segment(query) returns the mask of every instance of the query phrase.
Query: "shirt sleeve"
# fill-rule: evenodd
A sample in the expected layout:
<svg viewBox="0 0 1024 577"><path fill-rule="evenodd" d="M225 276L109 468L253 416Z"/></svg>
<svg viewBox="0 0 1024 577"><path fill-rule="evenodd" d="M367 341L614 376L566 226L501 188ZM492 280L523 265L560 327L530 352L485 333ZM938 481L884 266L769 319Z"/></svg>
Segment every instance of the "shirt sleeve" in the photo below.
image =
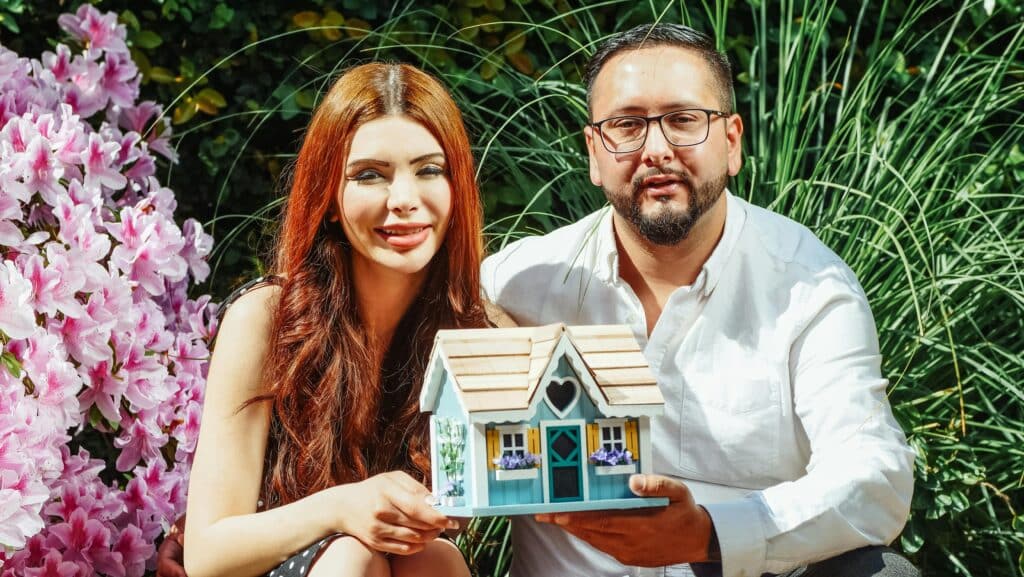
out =
<svg viewBox="0 0 1024 577"><path fill-rule="evenodd" d="M807 292L808 314L790 349L790 383L795 414L809 444L810 457L804 477L750 493L743 500L705 505L715 524L722 552L724 577L759 577L763 572L779 573L863 546L889 544L901 531L908 517L913 487L913 454L900 427L893 416L886 394L887 381L881 377L881 360L874 321L864 294L849 268L835 266Z"/></svg>

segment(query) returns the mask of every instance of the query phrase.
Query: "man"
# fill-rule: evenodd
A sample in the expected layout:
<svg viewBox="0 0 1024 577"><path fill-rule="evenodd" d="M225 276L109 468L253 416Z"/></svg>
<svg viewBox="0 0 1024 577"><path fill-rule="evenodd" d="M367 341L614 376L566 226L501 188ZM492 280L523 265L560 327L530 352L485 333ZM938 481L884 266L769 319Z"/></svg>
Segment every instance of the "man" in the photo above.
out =
<svg viewBox="0 0 1024 577"><path fill-rule="evenodd" d="M625 323L633 327L666 399L665 414L652 422L653 469L661 475L633 476L630 487L639 495L670 497L664 509L543 515L513 519L513 577L616 576L648 573L629 566L668 566L658 574L687 575L687 562L698 575L753 576L772 574L850 576L919 574L908 562L884 547L898 535L907 518L913 483L913 456L887 402L874 324L864 292L848 267L804 227L732 196L726 189L728 177L740 171L742 120L733 110L730 66L706 36L682 25L644 25L606 40L593 57L586 74L591 122L584 128L592 183L603 188L612 207L544 236L522 239L486 260L482 277L488 297L508 311L521 325Z"/></svg>

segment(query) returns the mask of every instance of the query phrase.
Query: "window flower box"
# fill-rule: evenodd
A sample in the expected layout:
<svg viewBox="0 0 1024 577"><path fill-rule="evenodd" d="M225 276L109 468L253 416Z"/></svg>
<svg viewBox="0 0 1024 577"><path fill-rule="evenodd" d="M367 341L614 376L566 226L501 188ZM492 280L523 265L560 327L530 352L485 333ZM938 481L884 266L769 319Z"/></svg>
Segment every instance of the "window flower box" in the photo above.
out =
<svg viewBox="0 0 1024 577"><path fill-rule="evenodd" d="M524 480L537 478L539 469L537 468L527 468L525 469L513 469L509 470L503 469L499 469L495 471L495 476L496 480L501 481Z"/></svg>
<svg viewBox="0 0 1024 577"><path fill-rule="evenodd" d="M623 449L608 449L603 447L589 455L589 461L595 465L596 476L636 473L636 464L630 451Z"/></svg>
<svg viewBox="0 0 1024 577"><path fill-rule="evenodd" d="M495 459L493 461L496 466L495 477L498 481L513 480L532 479L538 477L538 468L540 464L540 457L526 451L521 454L511 453Z"/></svg>
<svg viewBox="0 0 1024 577"><path fill-rule="evenodd" d="M613 465L595 465L595 472L597 476L615 475L626 474L631 474L637 472L636 463Z"/></svg>

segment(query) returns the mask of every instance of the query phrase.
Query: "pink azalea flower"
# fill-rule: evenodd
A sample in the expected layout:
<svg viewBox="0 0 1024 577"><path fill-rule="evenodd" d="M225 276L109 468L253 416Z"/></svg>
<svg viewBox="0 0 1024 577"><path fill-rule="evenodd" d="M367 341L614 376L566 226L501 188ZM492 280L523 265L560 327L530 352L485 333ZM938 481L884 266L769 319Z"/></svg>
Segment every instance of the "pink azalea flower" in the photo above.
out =
<svg viewBox="0 0 1024 577"><path fill-rule="evenodd" d="M43 563L37 567L25 568L24 573L25 577L75 577L79 572L79 567L76 563L64 561L63 555L59 552L55 550L50 550L43 559Z"/></svg>
<svg viewBox="0 0 1024 577"><path fill-rule="evenodd" d="M118 422L120 418L120 405L126 386L124 380L110 373L110 361L103 361L88 369L83 376L86 388L80 396L81 407L86 410L94 404L109 422Z"/></svg>
<svg viewBox="0 0 1024 577"><path fill-rule="evenodd" d="M52 151L49 141L40 134L31 140L23 156L14 165L15 173L20 172L22 182L30 193L39 192L46 202L52 205L58 197L66 194L66 190L60 183L64 170Z"/></svg>
<svg viewBox="0 0 1024 577"><path fill-rule="evenodd" d="M120 346L116 342L117 355L121 362L120 378L124 379L126 383L124 396L131 404L133 408L141 410L150 409L171 397L172 390L167 381L168 372L167 367L159 362L158 358L138 343L133 342L126 346Z"/></svg>
<svg viewBox="0 0 1024 577"><path fill-rule="evenodd" d="M186 220L183 226L183 231L185 238L185 248L183 255L187 262L195 282L201 283L208 277L210 269L207 259L213 248L213 240L211 236L203 232L202 225L196 220L191 218Z"/></svg>
<svg viewBox="0 0 1024 577"><path fill-rule="evenodd" d="M61 44L56 47L56 52L44 52L41 58L44 67L51 72L57 82L65 82L69 79L73 72L72 67L72 54L69 48L65 45Z"/></svg>
<svg viewBox="0 0 1024 577"><path fill-rule="evenodd" d="M73 167L81 162L82 155L89 144L88 134L82 124L79 116L74 113L73 107L67 104L60 104L61 118L61 128L51 139L54 146L56 157L67 167ZM80 177L72 179L72 183L77 183L81 187L80 172L74 176Z"/></svg>
<svg viewBox="0 0 1024 577"><path fill-rule="evenodd" d="M35 317L31 303L33 293L32 284L18 271L13 262L5 260L0 267L0 330L8 336L16 339L28 337L34 331L36 324Z"/></svg>
<svg viewBox="0 0 1024 577"><path fill-rule="evenodd" d="M128 49L125 43L126 30L124 25L118 25L116 13L100 13L96 8L89 4L82 4L74 15L67 14L61 15L58 19L58 25L73 37L85 44L90 53L94 53L98 56L98 51L104 51L108 53L127 53Z"/></svg>
<svg viewBox="0 0 1024 577"><path fill-rule="evenodd" d="M125 186L127 179L112 166L120 148L117 142L104 142L99 134L90 134L86 148L81 154L81 161L85 166L85 179L84 186L88 187L97 185L104 186L114 190L119 190Z"/></svg>
<svg viewBox="0 0 1024 577"><path fill-rule="evenodd" d="M84 275L69 262L63 248L51 243L47 248L47 256L52 266L47 267L42 257L38 255L31 256L24 265L24 275L33 286L33 304L37 311L51 316L56 314L58 310L68 317L77 318L85 315L85 307L76 299L76 293L83 288L85 281Z"/></svg>
<svg viewBox="0 0 1024 577"><path fill-rule="evenodd" d="M129 471L142 460L153 460L159 458L161 447L167 443L167 437L156 424L143 417L144 411L140 411L139 417L129 418L122 422L121 434L114 441L114 446L122 451L116 461L116 468L121 471Z"/></svg>
<svg viewBox="0 0 1024 577"><path fill-rule="evenodd" d="M47 542L48 547L65 550L65 558L71 561L83 560L90 565L104 564L110 556L111 531L98 519L90 518L87 512L82 509L75 509L67 521L49 527Z"/></svg>
<svg viewBox="0 0 1024 577"><path fill-rule="evenodd" d="M129 106L133 105L139 94L140 79L137 68L127 52L107 52L102 68L102 73L99 87L109 98L112 103L118 106Z"/></svg>
<svg viewBox="0 0 1024 577"><path fill-rule="evenodd" d="M121 556L124 569L124 576L129 577L141 577L145 572L147 560L155 555L155 548L151 540L144 538L142 531L137 526L129 525L120 534L117 541L113 546L112 550Z"/></svg>
<svg viewBox="0 0 1024 577"><path fill-rule="evenodd" d="M156 211L147 213L132 206L121 210L121 223L107 223L107 229L114 238L122 243L113 250L110 261L152 295L160 295L166 291L164 278L174 281L182 279L187 271L187 264L180 254L184 244L184 240L179 229Z"/></svg>
<svg viewBox="0 0 1024 577"><path fill-rule="evenodd" d="M79 363L85 366L92 366L103 361L110 359L112 351L109 342L111 333L115 324L114 320L98 321L88 314L78 318L67 317L53 322L49 327L52 333L60 335L66 345L70 356Z"/></svg>
<svg viewBox="0 0 1024 577"><path fill-rule="evenodd" d="M42 505L49 496L49 492L42 483L24 478L19 479L16 472L9 470L0 470L0 545L18 548L25 546L26 539L42 529L43 521L39 514Z"/></svg>
<svg viewBox="0 0 1024 577"><path fill-rule="evenodd" d="M110 120L122 128L145 136L149 149L159 153L173 163L177 162L177 155L170 145L171 124L168 118L160 117L163 108L151 101L145 101L133 107L125 107L121 109L118 117ZM151 120L157 118L155 126L151 126Z"/></svg>

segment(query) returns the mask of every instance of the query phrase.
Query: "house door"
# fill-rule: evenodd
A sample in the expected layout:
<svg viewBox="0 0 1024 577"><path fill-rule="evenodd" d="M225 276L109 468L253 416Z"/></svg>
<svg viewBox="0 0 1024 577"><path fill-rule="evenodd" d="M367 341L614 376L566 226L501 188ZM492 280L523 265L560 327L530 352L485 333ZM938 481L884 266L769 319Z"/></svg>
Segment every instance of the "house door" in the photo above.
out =
<svg viewBox="0 0 1024 577"><path fill-rule="evenodd" d="M547 428L548 482L549 502L556 502L579 501L583 500L582 481L582 453L580 444L581 432L580 426L552 426Z"/></svg>

